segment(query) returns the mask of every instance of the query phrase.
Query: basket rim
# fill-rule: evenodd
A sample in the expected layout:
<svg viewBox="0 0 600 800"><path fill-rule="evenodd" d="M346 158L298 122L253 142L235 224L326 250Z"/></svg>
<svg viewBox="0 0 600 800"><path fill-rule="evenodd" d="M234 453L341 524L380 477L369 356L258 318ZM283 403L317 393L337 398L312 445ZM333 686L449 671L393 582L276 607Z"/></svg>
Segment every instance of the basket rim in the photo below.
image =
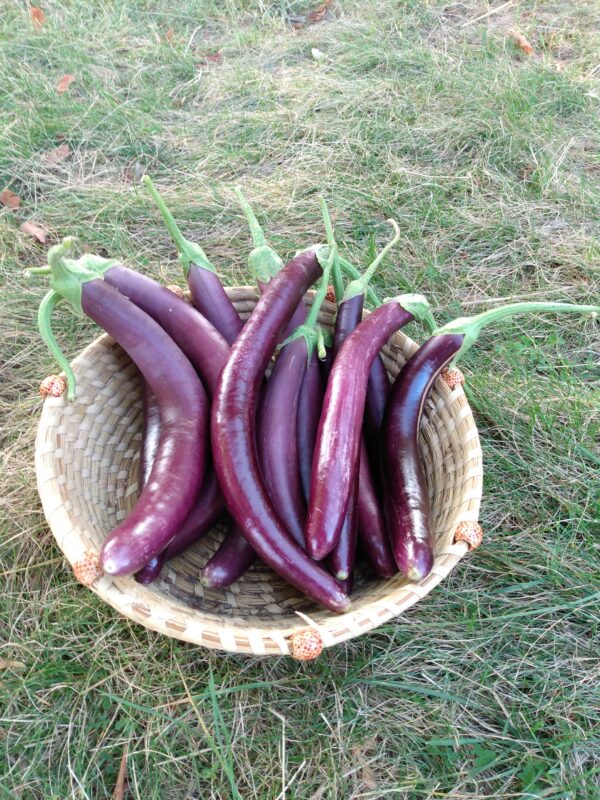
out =
<svg viewBox="0 0 600 800"><path fill-rule="evenodd" d="M167 636L214 649L257 656L290 654L289 639L293 634L310 626L318 628L326 648L348 640L374 629L396 617L423 598L451 572L468 550L468 545L461 541L447 546L437 554L432 572L417 584L401 578L382 579L379 585L391 584L384 597L362 602L343 614L335 614L319 608L311 617L298 611L298 624L271 629L229 622L220 615L192 607L175 598L162 593L156 587L139 585L131 576L117 578L105 575L96 580L89 588L117 611L130 619ZM48 464L47 433L57 415L67 403L64 397L46 397L39 421L35 447L35 465L38 490L45 515L55 540L71 566L90 549L80 537L61 496L57 492L58 473L54 459ZM464 521L477 522L483 489L482 453L477 427L462 387L451 388L438 381L436 389L445 405L450 399L461 402L461 420L466 420L470 430L468 463L474 462L472 473L474 487L470 491L468 509L454 518L454 527ZM114 339L104 332L86 346L71 363L74 368L86 362L91 353L114 343ZM238 295L250 301L258 298L258 289L250 286L227 287L228 294L233 297ZM400 334L411 346L418 346L404 334ZM315 292L309 292L306 297L310 301ZM243 612L239 612L233 616L243 617Z"/></svg>

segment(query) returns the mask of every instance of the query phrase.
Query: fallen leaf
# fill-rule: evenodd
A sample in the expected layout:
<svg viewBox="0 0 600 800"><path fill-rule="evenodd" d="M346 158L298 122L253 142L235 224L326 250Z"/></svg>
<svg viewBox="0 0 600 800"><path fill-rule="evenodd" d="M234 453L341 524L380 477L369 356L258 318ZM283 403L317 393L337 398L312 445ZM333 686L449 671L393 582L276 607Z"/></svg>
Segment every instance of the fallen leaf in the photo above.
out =
<svg viewBox="0 0 600 800"><path fill-rule="evenodd" d="M23 662L11 660L4 659L0 659L0 670L10 669L20 671L25 670L26 666Z"/></svg>
<svg viewBox="0 0 600 800"><path fill-rule="evenodd" d="M5 206L11 210L17 210L20 206L20 200L19 196L6 187L0 194L0 203Z"/></svg>
<svg viewBox="0 0 600 800"><path fill-rule="evenodd" d="M332 3L332 0L325 0L320 6L308 13L307 18L307 24L314 24L320 22L324 17Z"/></svg>
<svg viewBox="0 0 600 800"><path fill-rule="evenodd" d="M45 22L45 15L42 9L38 7L31 6L29 10L30 18L33 26L37 31L41 30L41 29Z"/></svg>
<svg viewBox="0 0 600 800"><path fill-rule="evenodd" d="M170 43L172 44L174 41L174 33L173 28L170 28L166 31L165 36L165 40Z"/></svg>
<svg viewBox="0 0 600 800"><path fill-rule="evenodd" d="M128 745L127 742L124 746L118 775L112 797L112 800L123 800L127 781L127 763Z"/></svg>
<svg viewBox="0 0 600 800"><path fill-rule="evenodd" d="M66 144L62 144L44 153L42 157L47 163L55 165L64 161L71 153L69 146Z"/></svg>
<svg viewBox="0 0 600 800"><path fill-rule="evenodd" d="M202 65L209 63L220 63L223 59L223 52L220 50L216 51L212 51L208 52L202 54L202 61L199 63Z"/></svg>
<svg viewBox="0 0 600 800"><path fill-rule="evenodd" d="M351 751L354 762L360 766L357 771L357 775L364 786L368 789L375 789L377 785L377 780L374 772L368 760L369 755L373 753L377 745L376 739L368 739L361 745L354 746Z"/></svg>
<svg viewBox="0 0 600 800"><path fill-rule="evenodd" d="M509 34L512 38L515 45L525 53L528 55L532 55L534 51L533 47L524 35L518 32L514 31L509 31Z"/></svg>
<svg viewBox="0 0 600 800"><path fill-rule="evenodd" d="M20 228L22 232L31 236L39 242L41 243L45 243L47 238L48 232L41 227L30 221L27 221L21 225Z"/></svg>
<svg viewBox="0 0 600 800"><path fill-rule="evenodd" d="M67 91L72 82L76 80L75 76L70 74L66 74L61 77L57 85L56 90L57 94L62 94Z"/></svg>

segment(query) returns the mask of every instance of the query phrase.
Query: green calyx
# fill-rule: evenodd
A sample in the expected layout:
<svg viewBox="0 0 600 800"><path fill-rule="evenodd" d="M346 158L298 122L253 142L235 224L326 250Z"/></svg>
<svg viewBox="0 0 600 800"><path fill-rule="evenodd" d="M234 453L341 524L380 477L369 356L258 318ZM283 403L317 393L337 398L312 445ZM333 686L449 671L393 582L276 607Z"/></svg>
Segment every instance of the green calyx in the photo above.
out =
<svg viewBox="0 0 600 800"><path fill-rule="evenodd" d="M215 273L215 269L200 245L189 241L182 234L173 216L148 175L144 175L140 180L152 196L162 216L169 234L176 246L178 253L178 259L184 273L187 280L191 264L195 265L210 272Z"/></svg>
<svg viewBox="0 0 600 800"><path fill-rule="evenodd" d="M48 252L48 268L42 268L50 274L50 286L62 300L66 301L73 312L80 317L84 314L81 305L81 294L83 284L89 281L102 278L105 271L116 263L116 259L107 259L91 254L84 254L77 259L68 258L65 254L73 250L77 240L73 237L65 237L61 243L50 248Z"/></svg>
<svg viewBox="0 0 600 800"><path fill-rule="evenodd" d="M75 394L75 377L67 359L57 343L52 328L52 314L58 303L64 301L76 315L83 315L81 303L82 285L90 280L102 279L105 271L117 262L90 254L84 254L78 259L67 258L66 254L74 248L76 241L73 237L66 237L61 243L50 248L48 252L48 267L28 271L34 274L50 274L50 290L41 302L38 312L38 328L43 339L64 372L67 380L67 399L72 400Z"/></svg>
<svg viewBox="0 0 600 800"><path fill-rule="evenodd" d="M492 309L471 317L464 317L458 318L434 330L432 336L448 334L464 336L464 341L452 362L453 366L460 357L472 347L485 327L507 317L524 313L572 313L582 315L589 315L595 318L600 314L600 306L574 304L555 302L521 302L507 305Z"/></svg>
<svg viewBox="0 0 600 800"><path fill-rule="evenodd" d="M373 275L387 254L397 243L400 237L400 231L397 224L394 219L389 219L387 223L391 224L394 230L394 235L392 239L383 249L370 265L362 276L352 281L346 288L343 299L347 301L356 296L365 294L370 281Z"/></svg>
<svg viewBox="0 0 600 800"><path fill-rule="evenodd" d="M254 247L248 258L249 268L258 281L267 283L280 272L284 265L283 261L276 251L268 245L264 232L257 219L252 208L246 199L240 187L236 186L234 190L248 223Z"/></svg>
<svg viewBox="0 0 600 800"><path fill-rule="evenodd" d="M396 302L406 311L412 314L415 320L426 325L430 331L436 329L436 324L431 312L430 304L424 296L420 294L409 294L400 295L384 302Z"/></svg>

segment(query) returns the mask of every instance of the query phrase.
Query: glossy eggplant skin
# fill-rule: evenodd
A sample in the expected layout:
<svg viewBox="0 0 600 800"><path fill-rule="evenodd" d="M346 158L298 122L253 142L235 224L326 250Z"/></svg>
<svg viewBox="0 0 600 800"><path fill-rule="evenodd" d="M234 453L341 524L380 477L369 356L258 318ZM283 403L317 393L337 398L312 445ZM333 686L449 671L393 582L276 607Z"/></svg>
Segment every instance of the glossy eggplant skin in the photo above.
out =
<svg viewBox="0 0 600 800"><path fill-rule="evenodd" d="M311 473L310 497L305 534L308 553L317 561L328 554L339 537L357 469L367 385L372 362L392 334L413 319L413 315L404 309L394 300L379 307L363 320L345 341L336 357L328 382L321 415Z"/></svg>
<svg viewBox="0 0 600 800"><path fill-rule="evenodd" d="M358 522L357 511L357 504L359 488L358 483L358 462L343 523L338 538L330 549L326 562L329 570L335 578L351 586L353 578L353 569L356 555ZM334 331L333 355L334 361L347 337L355 330L361 319L363 307L363 295L357 295L347 300L342 300L337 309Z"/></svg>
<svg viewBox="0 0 600 800"><path fill-rule="evenodd" d="M130 574L141 568L170 542L190 510L205 474L208 451L209 402L206 393L192 365L166 332L153 319L104 280L96 279L82 284L81 305L84 313L96 322L120 344L140 370L160 408L161 434L154 463L146 484L129 516L109 533L102 546L100 556L104 572L115 575Z"/></svg>
<svg viewBox="0 0 600 800"><path fill-rule="evenodd" d="M160 407L146 381L142 379L142 413L143 417L142 432L142 446L140 451L139 470L138 482L141 489L147 483L156 455L160 439Z"/></svg>
<svg viewBox="0 0 600 800"><path fill-rule="evenodd" d="M193 305L223 336L230 345L235 341L244 324L228 296L217 274L192 263L187 276L187 280Z"/></svg>
<svg viewBox="0 0 600 800"><path fill-rule="evenodd" d="M386 578L392 577L397 571L386 529L385 517L371 467L367 446L363 434L361 442L359 472L358 479L359 487L357 507L357 526L358 538L362 545L365 554L372 567L379 576Z"/></svg>
<svg viewBox="0 0 600 800"><path fill-rule="evenodd" d="M147 482L155 459L160 439L160 408L146 381L142 378L142 411L143 415L142 436L142 446L140 451L139 472L138 482L141 491ZM148 584L157 578L165 561L165 549L155 556L139 571L134 576L139 583Z"/></svg>
<svg viewBox="0 0 600 800"><path fill-rule="evenodd" d="M395 560L401 573L413 581L421 580L431 571L434 560L428 489L418 443L418 432L424 404L434 381L446 364L456 355L464 340L464 335L446 334L432 337L424 343L402 368L393 386L382 426L382 472L385 484L384 505L387 527Z"/></svg>
<svg viewBox="0 0 600 800"><path fill-rule="evenodd" d="M378 441L391 388L390 380L380 355L374 359L372 364L367 388L365 412L365 429L370 442Z"/></svg>
<svg viewBox="0 0 600 800"><path fill-rule="evenodd" d="M176 295L165 286L122 265L116 265L109 268L104 274L105 281L117 289L162 326L192 363L202 380L208 393L212 396L216 388L218 377L229 355L230 348L223 329L216 327L188 303Z"/></svg>
<svg viewBox="0 0 600 800"><path fill-rule="evenodd" d="M297 441L298 461L304 501L308 502L312 461L325 387L326 378L324 379L321 365L314 349L306 368L298 403L297 414ZM301 539L304 543L304 533Z"/></svg>
<svg viewBox="0 0 600 800"><path fill-rule="evenodd" d="M297 544L304 548L304 525L306 514L306 504L303 496L298 453L297 415L299 398L307 365L306 339L300 338L287 343L280 351L271 373L262 393L257 416L256 437L260 465L271 502L285 527Z"/></svg>
<svg viewBox="0 0 600 800"><path fill-rule="evenodd" d="M281 334L307 289L322 273L315 251L311 249L296 256L271 281L232 347L230 357L221 374L213 403L211 423L211 440L216 472L228 507L243 533L262 560L307 596L334 611L343 612L349 608L350 601L332 577L310 560L285 530L269 498L261 474L255 439L255 420L257 397L262 378Z"/></svg>

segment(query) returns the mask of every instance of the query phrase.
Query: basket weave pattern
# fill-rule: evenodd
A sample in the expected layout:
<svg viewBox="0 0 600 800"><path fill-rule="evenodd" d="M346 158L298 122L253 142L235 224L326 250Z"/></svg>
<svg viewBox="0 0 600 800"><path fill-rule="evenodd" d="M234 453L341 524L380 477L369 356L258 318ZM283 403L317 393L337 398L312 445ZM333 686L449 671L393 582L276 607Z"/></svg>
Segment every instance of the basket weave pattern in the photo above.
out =
<svg viewBox="0 0 600 800"><path fill-rule="evenodd" d="M390 620L428 594L450 572L467 550L466 542L452 543L456 526L463 521L477 521L482 490L482 458L477 430L462 387L451 389L439 378L425 407L420 440L432 505L437 557L431 574L416 585L398 576L386 581L357 571L351 611L339 616L314 605L259 562L238 582L225 590L207 589L198 580L200 570L219 545L226 528L220 524L192 548L165 565L160 579L150 586L138 585L132 577L117 578L104 575L90 588L121 613L153 630L210 648L255 655L289 654L289 636L311 624L318 627L326 647L356 637ZM140 377L136 367L110 337L105 334L92 343L72 363L77 379L77 400L69 404L64 397L48 397L44 403L36 445L36 467L38 487L46 518L61 550L72 565L88 551L98 552L106 533L127 515L138 495L138 469L142 421ZM399 332L382 351L386 367L393 377L418 345ZM249 316L259 296L254 288L238 287L227 290L242 318ZM331 330L335 312L334 305L325 302L318 321Z"/></svg>

